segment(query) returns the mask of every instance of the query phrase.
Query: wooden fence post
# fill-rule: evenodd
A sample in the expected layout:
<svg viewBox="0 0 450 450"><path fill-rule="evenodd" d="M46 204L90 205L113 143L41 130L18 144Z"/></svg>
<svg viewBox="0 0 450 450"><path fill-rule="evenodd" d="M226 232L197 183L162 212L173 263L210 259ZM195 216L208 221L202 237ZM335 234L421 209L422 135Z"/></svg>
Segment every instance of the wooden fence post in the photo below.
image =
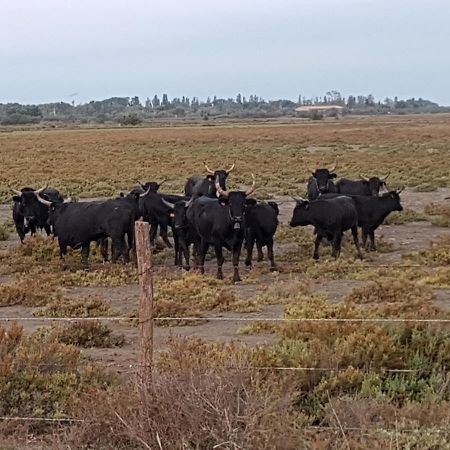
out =
<svg viewBox="0 0 450 450"><path fill-rule="evenodd" d="M151 382L151 376L153 353L153 288L152 265L151 251L149 234L150 228L149 223L141 221L135 221L135 228L136 250L138 268L140 293L139 298L139 311L138 315L139 327L139 379L141 391L142 403L144 405L149 383Z"/></svg>

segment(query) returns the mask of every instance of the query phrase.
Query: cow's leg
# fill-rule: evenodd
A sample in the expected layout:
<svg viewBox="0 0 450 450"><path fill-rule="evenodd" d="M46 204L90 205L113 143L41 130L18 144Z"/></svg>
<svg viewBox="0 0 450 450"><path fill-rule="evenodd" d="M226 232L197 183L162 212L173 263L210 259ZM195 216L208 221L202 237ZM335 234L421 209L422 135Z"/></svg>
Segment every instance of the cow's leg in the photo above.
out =
<svg viewBox="0 0 450 450"><path fill-rule="evenodd" d="M204 269L204 265L207 252L209 248L209 244L205 242L202 240L200 244L198 259L199 264L198 265L201 274L204 274L205 270Z"/></svg>
<svg viewBox="0 0 450 450"><path fill-rule="evenodd" d="M270 239L270 240L267 245L268 257L268 258L270 261L270 270L272 271L276 271L277 269L274 258L273 245L273 239Z"/></svg>
<svg viewBox="0 0 450 450"><path fill-rule="evenodd" d="M22 245L25 237L25 233L22 227L16 225L16 230L20 239Z"/></svg>
<svg viewBox="0 0 450 450"><path fill-rule="evenodd" d="M100 247L101 256L104 263L108 261L108 239L106 238L98 240L98 243Z"/></svg>
<svg viewBox="0 0 450 450"><path fill-rule="evenodd" d="M173 237L174 241L174 264L176 267L180 267L182 263L181 262L181 251L179 243L179 238L178 234L174 233Z"/></svg>
<svg viewBox="0 0 450 450"><path fill-rule="evenodd" d="M217 261L217 278L219 279L223 279L223 275L222 268L224 261L224 259L222 249L222 245L219 243L215 243L214 246L215 253Z"/></svg>
<svg viewBox="0 0 450 450"><path fill-rule="evenodd" d="M239 273L239 262L240 254L242 246L242 242L237 245L233 246L232 256L233 270L234 270L233 275L233 282L240 282L241 280Z"/></svg>
<svg viewBox="0 0 450 450"><path fill-rule="evenodd" d="M318 233L316 236L314 249L313 258L313 259L318 260L319 258L319 247L322 240L322 235L321 237Z"/></svg>
<svg viewBox="0 0 450 450"><path fill-rule="evenodd" d="M252 266L252 259L253 249L255 241L254 237L251 235L249 235L246 240L246 255L245 264L248 268Z"/></svg>
<svg viewBox="0 0 450 450"><path fill-rule="evenodd" d="M355 226L351 228L353 239L357 252L358 258L362 259L362 256L359 243L358 234L358 230L357 226Z"/></svg>
<svg viewBox="0 0 450 450"><path fill-rule="evenodd" d="M184 236L182 236L179 243L180 247L180 264L182 264L182 255L184 255L185 262L184 269L188 271L190 270L190 254L189 247L186 242L186 240Z"/></svg>
<svg viewBox="0 0 450 450"><path fill-rule="evenodd" d="M263 248L262 244L257 241L256 240L257 254L257 261L260 262L264 260Z"/></svg>
<svg viewBox="0 0 450 450"><path fill-rule="evenodd" d="M157 234L158 225L154 223L151 223L150 230L150 243L153 248L155 247L156 236Z"/></svg>
<svg viewBox="0 0 450 450"><path fill-rule="evenodd" d="M47 224L44 225L44 229L45 231L47 236L51 236L49 235L52 234L51 226Z"/></svg>
<svg viewBox="0 0 450 450"><path fill-rule="evenodd" d="M160 233L161 237L168 248L172 248L173 247L171 243L168 238L167 230L167 225L160 224Z"/></svg>
<svg viewBox="0 0 450 450"><path fill-rule="evenodd" d="M124 241L123 237L116 237L112 238L112 263L117 263L117 261L122 254L123 256L124 250L123 250L125 242Z"/></svg>
<svg viewBox="0 0 450 450"><path fill-rule="evenodd" d="M90 243L88 243L82 245L81 254L82 263L83 267L84 270L87 271L89 270L89 261L88 261L90 249Z"/></svg>
<svg viewBox="0 0 450 450"><path fill-rule="evenodd" d="M338 232L334 235L332 243L332 256L336 258L337 258L340 256L342 237L343 237L343 233L342 232Z"/></svg>
<svg viewBox="0 0 450 450"><path fill-rule="evenodd" d="M367 230L364 228L362 228L362 245L365 250L367 250Z"/></svg>
<svg viewBox="0 0 450 450"><path fill-rule="evenodd" d="M371 251L376 251L375 241L375 237L374 230L371 230L369 233L370 240L371 242L370 247Z"/></svg>

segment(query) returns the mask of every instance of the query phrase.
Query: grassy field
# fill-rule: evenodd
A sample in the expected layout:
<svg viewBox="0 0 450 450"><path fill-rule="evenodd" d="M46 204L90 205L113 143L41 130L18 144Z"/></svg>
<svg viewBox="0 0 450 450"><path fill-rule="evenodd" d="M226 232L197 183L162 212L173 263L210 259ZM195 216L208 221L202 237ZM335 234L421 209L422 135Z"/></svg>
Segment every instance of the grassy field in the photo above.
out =
<svg viewBox="0 0 450 450"><path fill-rule="evenodd" d="M450 240L448 199L450 192L450 115L342 119L322 122L250 123L127 129L81 129L13 131L0 128L0 199L7 203L9 187L38 186L49 183L66 194L88 198L113 195L134 185L134 181L170 179L164 192L181 192L187 175L203 173L203 159L212 167L226 167L236 160L236 169L229 178L229 188L245 185L251 171L257 175L257 198L275 197L281 203L275 253L280 271L270 274L267 261L255 264L253 271L242 269L243 283L231 285L229 257L225 267L225 281L214 280L215 261L207 261L207 276L174 270L172 252L164 249L155 255L156 317L203 317L198 321L156 321L154 378L143 405L134 384L137 355L137 274L133 265L103 265L99 254L92 254L92 271L82 272L79 252L69 253L64 265L59 260L56 241L40 236L29 238L20 246L11 226L9 206L0 205L0 317L27 317L32 320L10 325L0 321L0 416L80 418L85 422L55 424L1 421L0 442L25 447L30 441L47 448L214 448L318 448L447 448L450 435L450 332L448 323L414 323L356 322L363 319L450 319ZM310 167L332 165L336 159L339 177L390 173L389 186L408 185L402 196L405 212L392 217L378 233L379 253L365 253L363 262L355 258L353 245L346 238L339 261L330 258L330 247L323 247L320 262L311 261L313 235L310 229L287 227L293 205L287 194L302 195ZM245 324L207 321L209 316L260 319L327 319L323 322L272 322L257 320ZM78 321L67 324L43 322L42 317L118 317L120 321ZM334 322L329 319L351 319L355 322Z"/></svg>
<svg viewBox="0 0 450 450"><path fill-rule="evenodd" d="M362 173L366 175L391 173L389 182L393 185L405 184L427 190L450 185L448 162L450 158L450 115L431 116L364 118L352 118L324 123L254 124L235 126L198 126L167 128L109 129L92 129L8 132L0 133L0 151L3 159L0 168L0 200L6 201L10 196L7 187L40 186L47 183L58 188L67 195L90 197L113 195L135 184L135 180L158 180L168 178L168 190L180 192L188 175L204 173L202 161L206 160L211 167L229 167L233 161L237 162L236 171L230 179L230 186L235 188L248 181L252 171L257 177L259 196L288 193L298 193L299 187L311 175L307 167L329 166L338 161L337 173L341 176L355 177Z"/></svg>

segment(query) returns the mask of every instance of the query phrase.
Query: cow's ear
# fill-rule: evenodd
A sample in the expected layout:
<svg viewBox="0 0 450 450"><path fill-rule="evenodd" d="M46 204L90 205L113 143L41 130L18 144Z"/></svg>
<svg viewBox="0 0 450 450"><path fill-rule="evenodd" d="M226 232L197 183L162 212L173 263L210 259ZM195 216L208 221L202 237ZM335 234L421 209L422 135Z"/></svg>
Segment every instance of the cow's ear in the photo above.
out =
<svg viewBox="0 0 450 450"><path fill-rule="evenodd" d="M255 199L247 198L245 201L245 205L248 207L252 207L256 205L257 204L257 200Z"/></svg>
<svg viewBox="0 0 450 450"><path fill-rule="evenodd" d="M169 217L172 218L176 217L175 216L174 212L173 211L169 213Z"/></svg>
<svg viewBox="0 0 450 450"><path fill-rule="evenodd" d="M330 178L337 178L337 175L335 173L331 173L330 176Z"/></svg>
<svg viewBox="0 0 450 450"><path fill-rule="evenodd" d="M214 180L214 176L212 175L207 175L207 178L209 181L213 181Z"/></svg>
<svg viewBox="0 0 450 450"><path fill-rule="evenodd" d="M122 192L120 192L119 195L119 197L123 198L124 197L124 193Z"/></svg>
<svg viewBox="0 0 450 450"><path fill-rule="evenodd" d="M21 196L18 196L16 195L12 197L13 201L16 202L21 202Z"/></svg>
<svg viewBox="0 0 450 450"><path fill-rule="evenodd" d="M229 204L229 202L227 198L223 197L219 197L218 201L221 206L228 206Z"/></svg>

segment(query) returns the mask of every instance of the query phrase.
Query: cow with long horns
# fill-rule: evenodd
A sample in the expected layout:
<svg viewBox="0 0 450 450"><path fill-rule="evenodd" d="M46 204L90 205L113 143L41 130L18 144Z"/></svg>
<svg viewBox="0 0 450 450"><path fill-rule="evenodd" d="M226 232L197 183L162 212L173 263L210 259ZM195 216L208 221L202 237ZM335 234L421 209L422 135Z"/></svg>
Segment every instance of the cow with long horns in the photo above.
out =
<svg viewBox="0 0 450 450"><path fill-rule="evenodd" d="M35 194L40 194L45 200L60 204L64 201L58 190L48 187L44 187L40 189L36 190L32 188L26 187L20 190L10 189L14 193L13 200L13 219L16 230L22 243L27 233L35 234L38 229L44 229L47 235L50 235L53 231L51 226L47 223L49 215L48 210L45 206L38 202Z"/></svg>
<svg viewBox="0 0 450 450"><path fill-rule="evenodd" d="M330 168L310 169L312 176L309 178L307 186L307 197L309 201L315 200L321 195L325 193L336 192L336 187L333 181L337 176L334 172L337 165L336 162L333 167Z"/></svg>
<svg viewBox="0 0 450 450"><path fill-rule="evenodd" d="M386 176L382 177L377 177L375 176L368 178L361 175L359 180L351 180L343 178L339 180L336 184L336 189L338 193L349 195L354 195L373 196L378 197L379 195L380 189L384 187L386 190L386 180L389 176L389 172Z"/></svg>
<svg viewBox="0 0 450 450"><path fill-rule="evenodd" d="M205 161L204 164L207 173L206 177L195 176L191 177L186 181L185 188L185 196L197 197L200 196L215 197L217 196L216 181L217 179L222 190L226 190L226 181L228 176L235 167L235 163L227 170L213 170L209 168Z"/></svg>
<svg viewBox="0 0 450 450"><path fill-rule="evenodd" d="M232 262L234 270L233 277L233 282L240 282L239 269L239 259L245 234L245 218L247 197L255 190L255 178L252 173L253 184L247 191L225 191L220 185L217 177L215 185L219 198L215 199L204 196L194 199L187 211L187 218L193 225L200 239L198 255L198 262L201 273L204 273L204 261L209 247L214 246L217 262L217 278L223 279L222 267L224 260L222 250L223 246L232 252Z"/></svg>

